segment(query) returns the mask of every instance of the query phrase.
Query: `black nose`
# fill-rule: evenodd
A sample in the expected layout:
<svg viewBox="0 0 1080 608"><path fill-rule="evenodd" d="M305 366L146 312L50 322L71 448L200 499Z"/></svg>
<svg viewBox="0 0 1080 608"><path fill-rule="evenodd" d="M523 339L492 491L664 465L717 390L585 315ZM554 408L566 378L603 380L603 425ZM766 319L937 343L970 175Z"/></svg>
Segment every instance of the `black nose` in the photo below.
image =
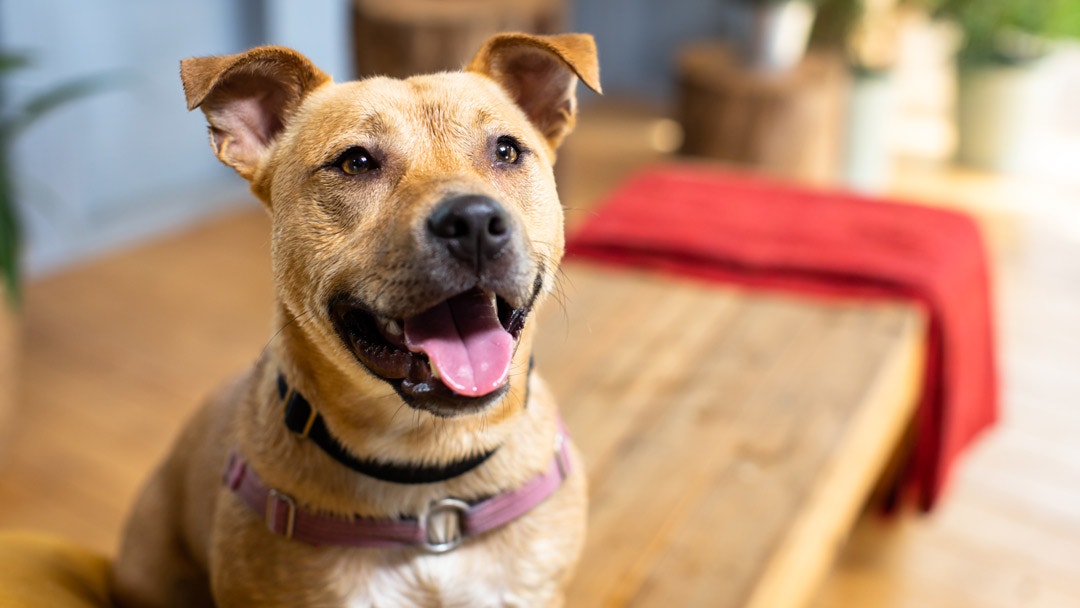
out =
<svg viewBox="0 0 1080 608"><path fill-rule="evenodd" d="M511 225L508 215L499 203L489 197L478 195L463 195L449 198L438 205L427 220L429 232L446 246L454 256L478 269L487 261L495 259L504 249L511 237Z"/></svg>

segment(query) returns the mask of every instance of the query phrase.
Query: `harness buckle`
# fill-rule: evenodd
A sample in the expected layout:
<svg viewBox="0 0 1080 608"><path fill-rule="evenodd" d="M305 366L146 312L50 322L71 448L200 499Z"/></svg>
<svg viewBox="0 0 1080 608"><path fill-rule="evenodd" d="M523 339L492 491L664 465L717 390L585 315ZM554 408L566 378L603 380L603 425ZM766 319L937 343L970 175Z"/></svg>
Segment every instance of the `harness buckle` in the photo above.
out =
<svg viewBox="0 0 1080 608"><path fill-rule="evenodd" d="M275 489L270 489L267 498L265 517L268 529L273 533L283 536L288 539L292 539L294 531L296 514L297 509L295 500L288 494ZM279 526L278 521L279 511L282 507L286 510L284 529Z"/></svg>
<svg viewBox="0 0 1080 608"><path fill-rule="evenodd" d="M445 498L431 502L420 514L418 523L421 535L421 544L428 552L436 554L446 553L458 547L464 539L463 522L470 508L469 503L453 498ZM433 526L433 517L437 520Z"/></svg>
<svg viewBox="0 0 1080 608"><path fill-rule="evenodd" d="M570 469L569 457L567 453L567 439L563 431L559 431L556 435L554 443L554 449L555 461L561 478L565 481L569 475Z"/></svg>
<svg viewBox="0 0 1080 608"><path fill-rule="evenodd" d="M308 437L319 415L318 413L303 396L289 388L284 399L286 404L285 419L286 426L303 439Z"/></svg>

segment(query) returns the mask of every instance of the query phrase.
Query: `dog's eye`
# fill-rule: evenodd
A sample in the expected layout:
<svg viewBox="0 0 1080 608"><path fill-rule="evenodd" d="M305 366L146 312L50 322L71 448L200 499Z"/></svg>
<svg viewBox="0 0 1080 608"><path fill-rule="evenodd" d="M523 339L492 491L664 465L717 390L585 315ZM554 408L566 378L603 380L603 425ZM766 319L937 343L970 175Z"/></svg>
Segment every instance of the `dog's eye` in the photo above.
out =
<svg viewBox="0 0 1080 608"><path fill-rule="evenodd" d="M380 167L372 155L365 149L361 147L353 147L343 153L333 164L347 175L358 175L378 169Z"/></svg>
<svg viewBox="0 0 1080 608"><path fill-rule="evenodd" d="M496 141L495 156L499 162L510 164L516 164L520 156L520 144L514 138L507 136L503 136Z"/></svg>

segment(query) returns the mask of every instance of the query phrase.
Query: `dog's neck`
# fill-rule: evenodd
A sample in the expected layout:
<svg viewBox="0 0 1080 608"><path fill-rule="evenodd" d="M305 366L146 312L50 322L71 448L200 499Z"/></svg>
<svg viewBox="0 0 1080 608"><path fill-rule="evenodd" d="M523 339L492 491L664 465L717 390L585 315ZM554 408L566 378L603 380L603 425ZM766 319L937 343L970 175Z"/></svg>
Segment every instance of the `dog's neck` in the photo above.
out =
<svg viewBox="0 0 1080 608"><path fill-rule="evenodd" d="M443 482L465 474L480 466L492 456L497 449L482 451L459 460L435 465L426 465L422 463L400 463L371 458L357 458L328 430L319 411L303 395L292 388L284 374L278 373L277 390L281 402L284 425L296 436L312 442L333 459L356 472L381 481L406 485Z"/></svg>

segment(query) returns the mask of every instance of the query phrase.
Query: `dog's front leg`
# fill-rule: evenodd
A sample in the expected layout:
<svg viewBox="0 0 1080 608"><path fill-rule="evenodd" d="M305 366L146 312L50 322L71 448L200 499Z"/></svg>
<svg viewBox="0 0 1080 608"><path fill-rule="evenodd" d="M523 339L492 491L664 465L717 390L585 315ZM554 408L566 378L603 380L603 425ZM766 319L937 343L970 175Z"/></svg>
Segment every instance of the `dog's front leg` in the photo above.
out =
<svg viewBox="0 0 1080 608"><path fill-rule="evenodd" d="M167 462L161 471L147 484L136 505L133 514L127 525L122 546L112 572L111 586L114 603L122 608L213 607L206 573L189 554L181 537L175 492L176 484L172 483L167 473L173 463Z"/></svg>
<svg viewBox="0 0 1080 608"><path fill-rule="evenodd" d="M256 606L265 608L311 606L344 608L347 604L341 590L342 584L338 551L315 547L287 539L269 532L264 521L226 489L219 497L210 543L210 567L213 596L219 608L242 608Z"/></svg>

